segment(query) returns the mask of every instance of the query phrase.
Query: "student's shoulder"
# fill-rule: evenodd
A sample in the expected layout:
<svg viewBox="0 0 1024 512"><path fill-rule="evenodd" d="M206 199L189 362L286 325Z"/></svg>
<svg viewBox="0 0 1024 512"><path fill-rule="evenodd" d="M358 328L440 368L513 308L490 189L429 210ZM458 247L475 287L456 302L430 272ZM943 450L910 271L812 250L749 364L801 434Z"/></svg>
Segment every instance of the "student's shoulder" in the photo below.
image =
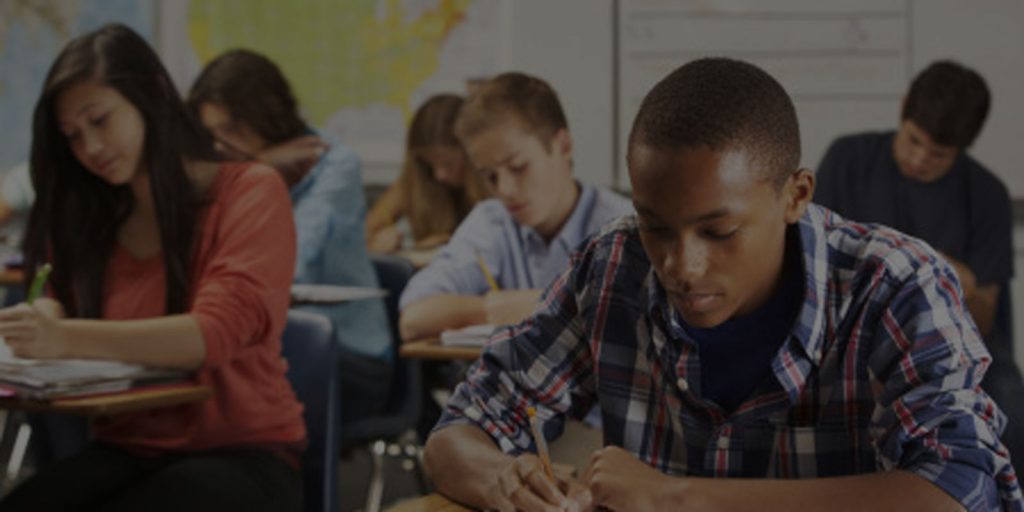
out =
<svg viewBox="0 0 1024 512"><path fill-rule="evenodd" d="M266 164L255 162L223 162L218 166L216 183L214 187L214 201L229 205L242 199L259 200L288 200L287 187L278 172Z"/></svg>
<svg viewBox="0 0 1024 512"><path fill-rule="evenodd" d="M963 166L967 175L973 193L990 201L1002 201L1009 202L1009 194L1008 189L1003 181L985 166L968 154L964 154L958 164Z"/></svg>
<svg viewBox="0 0 1024 512"><path fill-rule="evenodd" d="M615 219L604 225L580 247L578 254L582 257L601 262L648 262L640 240L636 216L631 213Z"/></svg>
<svg viewBox="0 0 1024 512"><path fill-rule="evenodd" d="M632 202L628 197L613 190L602 187L593 187L596 195L596 207L601 210L610 214L614 217L617 217L634 213Z"/></svg>
<svg viewBox="0 0 1024 512"><path fill-rule="evenodd" d="M886 280L894 284L905 283L923 272L937 272L946 265L931 246L924 241L880 224L862 223L849 220L832 211L813 205L822 220L828 249L829 272L851 283Z"/></svg>

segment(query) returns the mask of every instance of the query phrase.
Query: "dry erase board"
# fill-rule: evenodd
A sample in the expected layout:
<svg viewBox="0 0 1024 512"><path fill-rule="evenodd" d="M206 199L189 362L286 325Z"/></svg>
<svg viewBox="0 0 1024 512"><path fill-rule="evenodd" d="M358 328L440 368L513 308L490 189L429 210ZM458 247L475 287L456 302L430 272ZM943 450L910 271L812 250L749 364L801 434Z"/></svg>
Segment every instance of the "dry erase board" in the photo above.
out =
<svg viewBox="0 0 1024 512"><path fill-rule="evenodd" d="M616 7L616 75L617 141L615 183L628 188L625 166L625 141L641 98L656 81L683 62L705 56L727 56L754 62L778 78L793 97L801 124L804 166L815 168L832 139L843 134L867 130L896 128L901 100L914 74L937 58L953 58L981 72L993 91L993 111L971 153L1005 181L1013 197L1024 197L1024 181L1017 141L1024 125L1024 4L1015 0L987 0L967 2L952 0L774 0L618 0Z"/></svg>

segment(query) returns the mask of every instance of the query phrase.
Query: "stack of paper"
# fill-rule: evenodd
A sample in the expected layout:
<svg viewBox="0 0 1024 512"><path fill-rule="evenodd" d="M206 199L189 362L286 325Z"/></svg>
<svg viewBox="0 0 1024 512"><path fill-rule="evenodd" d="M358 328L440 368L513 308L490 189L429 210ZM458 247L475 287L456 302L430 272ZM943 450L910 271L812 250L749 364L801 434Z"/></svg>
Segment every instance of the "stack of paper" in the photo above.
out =
<svg viewBox="0 0 1024 512"><path fill-rule="evenodd" d="M330 285L320 284L292 284L291 289L291 298L293 303L320 304L341 303L362 300L381 298L387 296L387 291L383 289L364 287Z"/></svg>
<svg viewBox="0 0 1024 512"><path fill-rule="evenodd" d="M158 369L110 361L60 359L53 360L24 359L13 355L5 343L0 340L0 386L23 398L38 399L77 396L126 390L134 386L180 381L187 377L186 373L178 370Z"/></svg>
<svg viewBox="0 0 1024 512"><path fill-rule="evenodd" d="M441 344L448 346L462 346L481 347L485 345L493 332L496 326L491 324L481 324L468 326L460 329L443 331L441 334Z"/></svg>

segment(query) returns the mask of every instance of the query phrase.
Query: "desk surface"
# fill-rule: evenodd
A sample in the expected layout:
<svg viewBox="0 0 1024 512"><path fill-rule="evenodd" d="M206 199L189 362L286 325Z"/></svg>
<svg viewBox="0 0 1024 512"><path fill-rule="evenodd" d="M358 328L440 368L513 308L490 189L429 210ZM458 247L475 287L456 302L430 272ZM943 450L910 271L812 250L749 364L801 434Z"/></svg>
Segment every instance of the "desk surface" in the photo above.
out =
<svg viewBox="0 0 1024 512"><path fill-rule="evenodd" d="M402 343L398 354L402 357L419 359L442 360L448 361L455 360L459 360L472 361L478 359L482 351L482 347L454 346L445 346L440 344L440 339L436 337Z"/></svg>
<svg viewBox="0 0 1024 512"><path fill-rule="evenodd" d="M5 409L68 414L90 416L103 416L199 401L206 399L213 391L207 386L191 384L176 384L136 389L110 394L86 397L57 399L49 401L32 401L13 398L0 398L0 408Z"/></svg>
<svg viewBox="0 0 1024 512"><path fill-rule="evenodd" d="M387 512L463 512L472 510L455 503L451 501L439 494L434 493L427 496L403 501L387 509Z"/></svg>

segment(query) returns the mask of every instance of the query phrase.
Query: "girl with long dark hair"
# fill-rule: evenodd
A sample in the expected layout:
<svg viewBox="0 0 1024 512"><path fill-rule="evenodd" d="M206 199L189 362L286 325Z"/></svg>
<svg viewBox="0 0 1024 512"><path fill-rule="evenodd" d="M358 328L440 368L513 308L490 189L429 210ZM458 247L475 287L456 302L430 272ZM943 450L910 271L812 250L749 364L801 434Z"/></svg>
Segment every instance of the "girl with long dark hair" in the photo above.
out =
<svg viewBox="0 0 1024 512"><path fill-rule="evenodd" d="M69 42L51 67L35 110L30 170L36 195L24 243L27 269L53 263L48 297L0 311L0 333L15 354L22 357L103 359L190 371L194 381L211 387L214 394L202 402L94 420L91 444L82 452L46 468L13 491L0 508L7 510L93 509L142 510L296 510L302 501L298 462L306 440L300 406L286 379L280 349L295 258L295 235L287 189L278 174L266 166L248 163L218 163L210 138L192 121L157 55L141 37L122 25L109 25Z"/></svg>

